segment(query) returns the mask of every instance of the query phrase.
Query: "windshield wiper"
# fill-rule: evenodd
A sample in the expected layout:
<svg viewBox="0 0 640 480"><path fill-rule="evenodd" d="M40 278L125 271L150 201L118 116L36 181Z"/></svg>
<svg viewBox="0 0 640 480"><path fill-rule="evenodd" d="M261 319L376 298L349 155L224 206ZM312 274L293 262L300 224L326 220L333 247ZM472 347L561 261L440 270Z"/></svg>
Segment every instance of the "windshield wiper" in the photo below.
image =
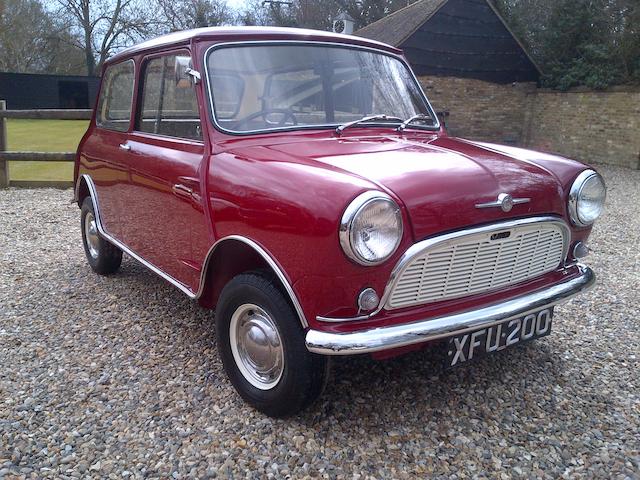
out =
<svg viewBox="0 0 640 480"><path fill-rule="evenodd" d="M386 114L379 114L375 115L367 116L360 118L360 119L345 123L337 127L335 131L338 136L346 129L350 127L358 124L364 122L376 120L394 121L398 121L402 122L403 119L398 117L385 115Z"/></svg>
<svg viewBox="0 0 640 480"><path fill-rule="evenodd" d="M424 114L421 113L414 115L409 118L405 120L398 126L396 130L399 132L403 132L406 127L413 122L417 120L432 120L431 116Z"/></svg>

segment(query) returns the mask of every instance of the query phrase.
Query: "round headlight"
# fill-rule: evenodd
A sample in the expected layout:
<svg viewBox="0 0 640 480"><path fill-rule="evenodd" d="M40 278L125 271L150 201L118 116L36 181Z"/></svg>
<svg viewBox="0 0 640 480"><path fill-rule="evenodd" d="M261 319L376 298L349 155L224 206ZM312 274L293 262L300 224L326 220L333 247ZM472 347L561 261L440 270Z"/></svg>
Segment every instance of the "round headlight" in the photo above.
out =
<svg viewBox="0 0 640 480"><path fill-rule="evenodd" d="M578 226L587 226L592 224L600 215L603 209L606 196L606 187L603 179L599 174L592 170L586 170L579 175L574 182L571 188L569 196L569 212L572 222Z"/></svg>
<svg viewBox="0 0 640 480"><path fill-rule="evenodd" d="M345 211L340 226L340 243L345 253L353 260L362 265L376 265L385 261L395 252L402 238L403 229L400 208L389 196L381 192L370 191L362 194L352 201Z"/></svg>

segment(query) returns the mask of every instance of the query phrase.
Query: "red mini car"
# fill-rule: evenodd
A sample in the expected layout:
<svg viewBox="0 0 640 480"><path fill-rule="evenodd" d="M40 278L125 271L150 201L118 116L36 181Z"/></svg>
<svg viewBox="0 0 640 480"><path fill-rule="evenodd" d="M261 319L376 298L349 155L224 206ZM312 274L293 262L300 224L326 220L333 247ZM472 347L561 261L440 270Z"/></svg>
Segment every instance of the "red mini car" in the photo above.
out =
<svg viewBox="0 0 640 480"><path fill-rule="evenodd" d="M299 411L317 398L326 383L330 356L368 353L380 359L439 343L447 367L551 333L553 308L594 283L594 272L578 262L588 251L585 241L602 210L606 191L602 177L581 163L542 153L448 137L399 49L361 38L306 30L270 28L207 28L171 34L124 50L106 62L94 117L79 146L75 168L76 200L81 209L83 241L88 262L98 274L115 273L124 251L207 308L215 309L218 349L231 382L246 401L268 415L282 416Z"/></svg>

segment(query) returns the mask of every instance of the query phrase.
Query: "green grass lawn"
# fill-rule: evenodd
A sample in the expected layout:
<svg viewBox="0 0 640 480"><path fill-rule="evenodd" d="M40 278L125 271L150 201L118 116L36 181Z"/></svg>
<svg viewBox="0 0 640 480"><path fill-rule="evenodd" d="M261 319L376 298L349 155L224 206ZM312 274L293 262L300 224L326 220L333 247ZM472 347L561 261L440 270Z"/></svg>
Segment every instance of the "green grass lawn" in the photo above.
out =
<svg viewBox="0 0 640 480"><path fill-rule="evenodd" d="M7 122L8 150L13 151L69 152L75 152L78 144L88 125L88 120L47 120L9 119ZM73 177L73 162L35 162L21 161L19 162L9 162L9 174L11 180L44 180L71 181Z"/></svg>

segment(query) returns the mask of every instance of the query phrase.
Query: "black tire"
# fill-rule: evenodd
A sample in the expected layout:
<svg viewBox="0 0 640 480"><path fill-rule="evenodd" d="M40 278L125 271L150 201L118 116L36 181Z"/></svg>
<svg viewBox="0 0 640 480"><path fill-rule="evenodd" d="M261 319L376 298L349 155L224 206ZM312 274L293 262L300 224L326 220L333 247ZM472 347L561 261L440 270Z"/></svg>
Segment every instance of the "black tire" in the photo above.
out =
<svg viewBox="0 0 640 480"><path fill-rule="evenodd" d="M94 271L101 275L108 275L117 271L121 265L122 257L122 251L118 248L106 240L96 232L92 242L92 246L90 246L90 242L87 237L90 235L87 231L87 217L95 219L95 211L91 197L87 196L84 200L81 207L81 228L83 244L86 257L89 264Z"/></svg>
<svg viewBox="0 0 640 480"><path fill-rule="evenodd" d="M221 293L215 314L218 350L228 377L238 392L245 401L268 416L280 418L295 414L313 403L321 394L327 382L329 370L328 358L311 353L306 349L304 334L298 316L281 291L267 276L260 273L246 273L237 276L228 283ZM280 377L273 386L256 388L242 372L232 350L230 329L233 315L249 304L255 306L268 315L278 332L282 347L282 365Z"/></svg>

